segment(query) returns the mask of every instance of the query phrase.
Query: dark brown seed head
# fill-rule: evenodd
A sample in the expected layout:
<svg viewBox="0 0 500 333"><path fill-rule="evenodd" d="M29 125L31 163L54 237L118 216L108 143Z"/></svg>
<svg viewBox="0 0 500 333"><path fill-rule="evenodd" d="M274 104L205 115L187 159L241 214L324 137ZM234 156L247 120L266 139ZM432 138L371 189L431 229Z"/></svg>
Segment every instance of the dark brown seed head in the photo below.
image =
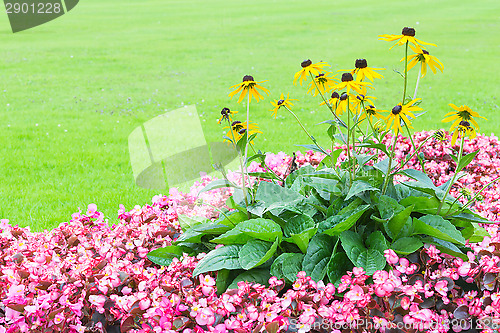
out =
<svg viewBox="0 0 500 333"><path fill-rule="evenodd" d="M412 36L413 38L415 35L415 30L414 28L404 27L402 30L402 35L408 36Z"/></svg>
<svg viewBox="0 0 500 333"><path fill-rule="evenodd" d="M340 96L340 100L343 101L347 99L348 97L349 96L345 93L344 93Z"/></svg>
<svg viewBox="0 0 500 333"><path fill-rule="evenodd" d="M423 54L427 54L428 56L429 52L426 50L422 50Z"/></svg>
<svg viewBox="0 0 500 333"><path fill-rule="evenodd" d="M468 121L462 120L459 124L460 126L467 127L467 128L470 127L470 123Z"/></svg>
<svg viewBox="0 0 500 333"><path fill-rule="evenodd" d="M340 96L337 92L333 92L331 95L331 97L332 99L337 98L341 97Z"/></svg>
<svg viewBox="0 0 500 333"><path fill-rule="evenodd" d="M249 75L245 75L243 78L243 82L250 81L254 81L254 80L253 76Z"/></svg>
<svg viewBox="0 0 500 333"><path fill-rule="evenodd" d="M321 73L317 75L316 78L319 78L324 76L326 74L323 73Z"/></svg>
<svg viewBox="0 0 500 333"><path fill-rule="evenodd" d="M312 63L313 62L309 59L306 60L305 60L301 63L301 67L305 68L306 67L310 66Z"/></svg>
<svg viewBox="0 0 500 333"><path fill-rule="evenodd" d="M402 106L400 105L395 105L397 106L393 107L392 112L392 114L397 115L402 111Z"/></svg>
<svg viewBox="0 0 500 333"><path fill-rule="evenodd" d="M233 127L239 124L241 124L241 121L235 121L230 125Z"/></svg>
<svg viewBox="0 0 500 333"><path fill-rule="evenodd" d="M353 77L351 73L343 73L342 76L341 81L344 82L353 81Z"/></svg>
<svg viewBox="0 0 500 333"><path fill-rule="evenodd" d="M365 68L367 67L367 63L366 59L357 59L355 63L355 67L358 68Z"/></svg>
<svg viewBox="0 0 500 333"><path fill-rule="evenodd" d="M356 98L361 101L363 101L365 97L364 95L360 94L361 95L357 95Z"/></svg>
<svg viewBox="0 0 500 333"><path fill-rule="evenodd" d="M284 100L280 99L277 103L278 106L283 104L284 102Z"/></svg>
<svg viewBox="0 0 500 333"><path fill-rule="evenodd" d="M221 115L226 116L230 113L230 109L226 107L224 107L221 111Z"/></svg>
<svg viewBox="0 0 500 333"><path fill-rule="evenodd" d="M244 134L246 131L246 129L244 128L241 129L237 132L240 134Z"/></svg>

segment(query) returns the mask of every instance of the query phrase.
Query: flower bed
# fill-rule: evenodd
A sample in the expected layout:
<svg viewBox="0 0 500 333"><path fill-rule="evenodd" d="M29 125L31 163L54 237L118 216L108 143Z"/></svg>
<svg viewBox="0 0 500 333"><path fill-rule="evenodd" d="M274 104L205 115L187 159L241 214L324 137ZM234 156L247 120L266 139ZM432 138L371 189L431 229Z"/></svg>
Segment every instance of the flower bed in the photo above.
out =
<svg viewBox="0 0 500 333"><path fill-rule="evenodd" d="M217 296L215 274L208 274L193 278L192 273L199 259L185 256L166 267L160 267L147 260L148 251L170 244L181 232L177 216L183 214L216 217L218 212L212 207L200 204L197 193L213 179L205 175L185 194L171 188L170 196L155 196L151 205L139 206L128 212L121 205L119 212L120 223L109 227L95 205L91 204L86 212L73 213L71 221L49 231L35 233L2 220L0 224L0 241L2 253L0 260L0 332L229 332L308 332L340 332L344 325L351 325L355 331L394 327L406 330L411 327L430 332L442 332L486 328L484 332L491 332L500 319L500 297L498 276L500 272L500 235L497 224L487 225L490 236L471 248L467 261L440 254L433 245L421 251L420 257L398 258L392 250L385 253L387 261L393 268L390 272L378 271L370 278L358 267L347 273L338 287L313 281L302 273L286 292L282 280L271 278L268 286L239 282L237 288ZM465 152L481 149L476 159L468 167L468 175L458 182L463 188L477 190L492 180L500 167L500 152L498 138L478 136L464 145ZM448 157L450 146L436 140L424 148L425 168L438 185L447 182L456 165ZM500 187L496 183L482 192L484 199L475 204L476 211L491 220L500 221ZM281 176L286 173L291 158L283 153L266 155L266 164ZM215 207L222 207L232 190L225 188L202 193L199 198ZM319 165L324 155L310 151L304 154L296 153L296 162L301 166L306 164ZM412 149L408 139L400 137L396 152L398 158L408 155ZM414 135L416 145L428 137L429 132L421 132ZM419 163L415 158L405 167L419 169ZM254 162L249 167L250 171L261 171L261 165ZM451 192L455 197L464 192L461 188L453 188ZM228 177L236 182L241 178L231 172Z"/></svg>

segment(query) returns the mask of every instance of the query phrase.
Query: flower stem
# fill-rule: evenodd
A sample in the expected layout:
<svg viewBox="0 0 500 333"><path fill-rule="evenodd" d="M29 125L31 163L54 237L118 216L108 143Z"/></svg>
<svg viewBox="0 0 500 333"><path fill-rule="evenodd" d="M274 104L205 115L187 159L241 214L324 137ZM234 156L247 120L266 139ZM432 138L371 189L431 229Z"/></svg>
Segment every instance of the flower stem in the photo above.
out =
<svg viewBox="0 0 500 333"><path fill-rule="evenodd" d="M390 172L392 164L392 160L395 152L395 148L397 141L399 133L398 129L397 131L396 129L396 133L394 137L394 141L391 153L389 157L388 169L386 175L381 193L383 195L384 195L387 189L389 181L390 176Z"/></svg>
<svg viewBox="0 0 500 333"><path fill-rule="evenodd" d="M322 147L318 145L317 141L315 140L313 136L311 136L294 112L286 106L284 106L294 117L306 134L318 148L319 149L324 153L327 155L329 155Z"/></svg>
<svg viewBox="0 0 500 333"><path fill-rule="evenodd" d="M395 170L394 174L398 172L400 170L414 157L427 141L431 139L433 137L429 137L423 142L422 142L418 148L414 150L414 151L405 161L397 170Z"/></svg>
<svg viewBox="0 0 500 333"><path fill-rule="evenodd" d="M233 145L238 154L242 176L242 183L241 187L244 197L245 204L245 208L248 209L249 203L248 205L247 193L245 185L245 181L244 176L245 175L241 152L237 151L236 141L232 127L230 122L229 119L227 119L233 141ZM252 218L250 214L247 209L247 215L249 219Z"/></svg>
<svg viewBox="0 0 500 333"><path fill-rule="evenodd" d="M417 151L417 149L413 140L413 138L408 126L404 121L403 119L403 123L404 123L410 139L410 141L415 152ZM421 156L419 155L417 155L417 157L419 161L422 168L422 170L425 174L425 165L423 160Z"/></svg>
<svg viewBox="0 0 500 333"><path fill-rule="evenodd" d="M404 88L402 101L402 105L406 104L404 102L406 97L407 83L407 72L408 74L407 65L408 56L407 58L408 52L408 42L406 42L405 53L405 63Z"/></svg>
<svg viewBox="0 0 500 333"><path fill-rule="evenodd" d="M477 193L469 200L468 201L461 209L461 211L462 211L468 207L471 203L475 201L478 196L479 196L481 192L487 188L488 186L497 181L500 180L500 177L498 177L496 178L485 185Z"/></svg>
<svg viewBox="0 0 500 333"><path fill-rule="evenodd" d="M267 171L275 176L278 180L283 182L285 180L280 177L270 168L269 168L265 162L265 160L262 160L262 163L264 167ZM250 146L255 154L257 154L253 145L251 143ZM275 183L274 179L272 179L273 183Z"/></svg>
<svg viewBox="0 0 500 333"><path fill-rule="evenodd" d="M416 99L418 89L419 85L420 78L421 74L421 67L419 67L419 72L417 78L415 89L413 97L413 100Z"/></svg>
<svg viewBox="0 0 500 333"><path fill-rule="evenodd" d="M350 144L351 131L350 122L351 117L350 113L349 102L349 97L347 97L347 111L348 115L347 120L347 131L348 129L347 138L347 147L348 165L350 182L350 186L352 185L353 179L351 164Z"/></svg>
<svg viewBox="0 0 500 333"><path fill-rule="evenodd" d="M438 216L450 191L455 181L456 177L459 173L455 172L452 178L452 180L448 186L445 192L443 199L442 199L438 208L437 213ZM460 164L463 154L463 150L465 138L465 135L462 135L461 142L458 159L457 160L457 168Z"/></svg>

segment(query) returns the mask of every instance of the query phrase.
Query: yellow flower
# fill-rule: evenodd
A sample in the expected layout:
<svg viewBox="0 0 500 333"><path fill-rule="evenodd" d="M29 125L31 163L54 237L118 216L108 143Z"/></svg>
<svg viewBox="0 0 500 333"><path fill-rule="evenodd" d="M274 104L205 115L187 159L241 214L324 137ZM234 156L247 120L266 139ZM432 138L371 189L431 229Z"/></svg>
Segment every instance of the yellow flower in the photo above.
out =
<svg viewBox="0 0 500 333"><path fill-rule="evenodd" d="M229 122L233 121L232 120L231 116L238 113L238 111L233 111L226 107L224 107L221 111L221 116L218 121L218 125L219 124L225 119Z"/></svg>
<svg viewBox="0 0 500 333"><path fill-rule="evenodd" d="M238 88L229 94L231 98L238 93L241 92L240 96L237 102L240 103L248 93L249 95L249 102L251 102L253 96L258 103L260 99L263 99L262 95L258 92L257 88L269 94L269 90L259 85L259 83L265 82L267 81L262 81L258 82L254 81L254 78L250 75L244 75L242 83L231 86L229 89Z"/></svg>
<svg viewBox="0 0 500 333"><path fill-rule="evenodd" d="M331 72L326 72L328 73L321 73L316 76L315 75L314 81L310 81L310 87L307 93L311 93L313 96L317 96L318 92L321 92L321 94L324 94L332 89L338 81L334 77L330 77Z"/></svg>
<svg viewBox="0 0 500 333"><path fill-rule="evenodd" d="M349 94L343 93L338 99L336 106L331 105L334 107L334 110L337 115L340 116L344 113L343 112L348 110L348 100L354 98L354 96Z"/></svg>
<svg viewBox="0 0 500 333"><path fill-rule="evenodd" d="M361 122L365 119L368 118L371 123L373 123L373 117L375 117L379 119L384 120L385 118L384 116L380 114L381 110L376 109L373 105L367 105L364 109L365 112L362 112L360 116L359 117L358 122L362 123ZM388 112L386 111L381 111L384 112Z"/></svg>
<svg viewBox="0 0 500 333"><path fill-rule="evenodd" d="M468 121L463 120L459 122L458 126L455 127L451 143L452 147L454 145L459 135L465 135L469 136L470 139L474 139L476 136L476 132L474 128L472 127Z"/></svg>
<svg viewBox="0 0 500 333"><path fill-rule="evenodd" d="M229 129L229 130L225 136L223 141L227 141L235 143L233 144L235 144L242 138L246 131L247 126L247 122L235 121L231 124L231 126L230 130L228 126L224 127L224 129ZM259 129L257 124L255 123L250 122L248 126L249 134L250 135L254 134L255 133L262 133ZM234 142L233 142L233 138L236 141Z"/></svg>
<svg viewBox="0 0 500 333"><path fill-rule="evenodd" d="M335 86L334 90L341 90L346 89L346 91L349 95L351 89L361 94L365 95L366 93L366 86L369 86L369 83L366 82L354 81L353 77L351 73L343 73L342 75L341 82Z"/></svg>
<svg viewBox="0 0 500 333"><path fill-rule="evenodd" d="M413 106L414 103L421 99L417 98L404 105L402 103L398 103L390 112L385 118L387 125L386 129L392 128L397 135L398 132L402 132L401 121L402 121L410 128L412 128L410 118L408 117L415 118L415 115L411 112L423 110L423 109L417 106Z"/></svg>
<svg viewBox="0 0 500 333"><path fill-rule="evenodd" d="M387 34L379 35L379 40L392 41L396 41L397 39L397 43L393 45L390 49L397 45L404 45L407 43L411 43L415 45L416 46L420 46L419 44L436 46L435 44L423 42L415 38L415 29L407 27L406 27L402 29L402 34L400 35L393 35Z"/></svg>
<svg viewBox="0 0 500 333"><path fill-rule="evenodd" d="M436 68L443 72L443 64L434 56L430 55L428 51L418 46L409 45L410 47L415 53L414 55L408 56L408 70L412 69L419 61L421 64L421 77L426 76L427 66L431 69L434 74L436 73ZM401 61L405 60L403 58Z"/></svg>
<svg viewBox="0 0 500 333"><path fill-rule="evenodd" d="M450 112L446 114L442 122L449 122L454 120L450 128L450 132L451 131L458 126L461 121L466 121L472 123L477 129L479 132L479 126L473 117L483 118L483 119L487 120L486 118L481 116L476 112L471 110L468 106L464 105L460 107L450 103L449 106L456 110L458 112Z"/></svg>
<svg viewBox="0 0 500 333"><path fill-rule="evenodd" d="M290 101L295 101L298 99L290 99L288 93L286 98L284 98L284 94L282 93L279 100L270 101L274 108L268 111L272 111L275 118L276 118L278 109L281 107L285 107L291 109L292 106L293 108L293 103Z"/></svg>
<svg viewBox="0 0 500 333"><path fill-rule="evenodd" d="M375 71L378 70L385 70L382 68L372 68L367 66L367 62L366 59L357 59L355 63L355 67L356 68L351 71L352 74L356 74L356 81L363 81L364 78L366 78L373 82L375 77L376 78L383 78L383 76Z"/></svg>
<svg viewBox="0 0 500 333"><path fill-rule="evenodd" d="M368 96L362 95L364 94L360 94L355 96L355 97L350 99L351 105L351 109L354 113L358 114L363 105L372 104L373 104L373 99L376 99L376 97Z"/></svg>
<svg viewBox="0 0 500 333"><path fill-rule="evenodd" d="M314 64L312 62L309 58L308 60L304 60L301 64L302 69L296 73L295 73L293 82L295 85L298 78L299 80L300 85L302 85L302 82L307 79L310 73L315 76L319 74L323 71L323 67L330 66L325 62L321 62Z"/></svg>

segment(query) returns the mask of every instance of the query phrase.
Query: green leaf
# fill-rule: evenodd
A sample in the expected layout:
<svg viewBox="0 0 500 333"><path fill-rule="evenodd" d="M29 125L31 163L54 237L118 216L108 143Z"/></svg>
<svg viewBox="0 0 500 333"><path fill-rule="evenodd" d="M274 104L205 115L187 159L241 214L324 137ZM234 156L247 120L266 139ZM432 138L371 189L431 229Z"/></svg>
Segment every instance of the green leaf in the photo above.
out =
<svg viewBox="0 0 500 333"><path fill-rule="evenodd" d="M293 234L299 234L305 230L315 226L315 222L310 216L303 214L300 215L296 215L289 219L287 219L286 223L283 229L283 233L285 237L289 237Z"/></svg>
<svg viewBox="0 0 500 333"><path fill-rule="evenodd" d="M240 264L243 269L248 270L256 267L261 265L271 258L276 251L279 242L277 237L274 243L264 241L257 239L253 239L244 244L240 251L239 256Z"/></svg>
<svg viewBox="0 0 500 333"><path fill-rule="evenodd" d="M476 151L463 156L462 157L458 164L457 169L454 171L457 173L459 172L468 165L470 164L470 163L475 157L479 152L481 150L478 150Z"/></svg>
<svg viewBox="0 0 500 333"><path fill-rule="evenodd" d="M201 239L204 235L203 233L195 231L191 229L187 229L185 232L181 233L181 235L173 242L176 244L183 242L188 243L200 243Z"/></svg>
<svg viewBox="0 0 500 333"><path fill-rule="evenodd" d="M212 222L208 219L200 216L193 216L191 217L186 215L180 214L178 216L178 220L182 230L184 231L198 224Z"/></svg>
<svg viewBox="0 0 500 333"><path fill-rule="evenodd" d="M265 241L273 242L278 236L281 240L282 234L280 225L270 219L256 218L257 219L252 219L241 222L232 229L216 238L212 239L210 242L222 244L245 244L248 240L253 238Z"/></svg>
<svg viewBox="0 0 500 333"><path fill-rule="evenodd" d="M333 142L334 139L334 136L336 132L336 127L334 125L330 125L328 129L327 128L327 133L330 138Z"/></svg>
<svg viewBox="0 0 500 333"><path fill-rule="evenodd" d="M418 219L414 218L413 220L414 228L414 234L422 234L431 236L440 239L454 243L464 245L465 240L461 234L451 222L442 218L441 216L435 215L425 215Z"/></svg>
<svg viewBox="0 0 500 333"><path fill-rule="evenodd" d="M378 251L374 249L366 249L360 253L355 262L355 266L359 267L363 267L367 275L373 275L374 272L378 270L383 270L386 264L386 260L383 254Z"/></svg>
<svg viewBox="0 0 500 333"><path fill-rule="evenodd" d="M343 232L350 229L361 217L370 207L369 205L363 205L359 206L352 211L348 211L342 214L336 215L329 217L325 220L319 223L318 230L319 233L323 233L332 236L338 236Z"/></svg>
<svg viewBox="0 0 500 333"><path fill-rule="evenodd" d="M390 219L387 225L387 227L390 231L391 235L390 235L392 239L396 239L400 232L403 227L404 226L413 210L414 206L413 205L407 207L403 210L398 213Z"/></svg>
<svg viewBox="0 0 500 333"><path fill-rule="evenodd" d="M309 243L310 239L316 234L317 230L317 228L311 227L298 234L291 234L289 238L284 238L283 240L290 243L296 244L303 253L306 253Z"/></svg>
<svg viewBox="0 0 500 333"><path fill-rule="evenodd" d="M280 179L273 174L269 172L249 172L248 174L253 177L261 178L266 179L273 179L278 180Z"/></svg>
<svg viewBox="0 0 500 333"><path fill-rule="evenodd" d="M352 197L366 191L379 191L379 189L372 186L372 185L365 181L361 180L357 180L355 181L354 181L349 191L345 200L349 200Z"/></svg>
<svg viewBox="0 0 500 333"><path fill-rule="evenodd" d="M418 170L412 169L404 169L406 170L401 170L397 173L405 175L415 180L416 181L410 182L402 182L401 184L434 196L440 200L442 200L446 192L438 187L436 187L428 176L424 173ZM448 195L448 198L455 199Z"/></svg>
<svg viewBox="0 0 500 333"><path fill-rule="evenodd" d="M210 222L194 225L190 230L201 233L206 234L213 234L217 235L222 234L231 229L226 225L217 223L217 222L210 221Z"/></svg>
<svg viewBox="0 0 500 333"><path fill-rule="evenodd" d="M211 271L218 271L222 269L230 269L228 270L240 269L242 268L239 262L239 252L243 245L227 245L218 248L210 252L203 258L199 261L196 267L193 272L193 277L203 273Z"/></svg>
<svg viewBox="0 0 500 333"><path fill-rule="evenodd" d="M484 237L488 236L489 237L490 236L486 229L480 226L476 223L472 223L474 229L473 234L469 239L470 242L473 243L477 243L483 241Z"/></svg>
<svg viewBox="0 0 500 333"><path fill-rule="evenodd" d="M404 210L404 207L399 204L396 200L390 197L385 195L381 195L378 199L377 207L379 211L380 215L381 218L387 222L400 212Z"/></svg>
<svg viewBox="0 0 500 333"><path fill-rule="evenodd" d="M330 155L330 157L331 165L334 166L336 165L338 158L342 152L343 150L339 148L339 149L334 150Z"/></svg>
<svg viewBox="0 0 500 333"><path fill-rule="evenodd" d="M444 253L467 260L468 260L468 258L457 246L450 242L439 239L432 237L425 237L421 239L425 243L431 244L435 245L437 249Z"/></svg>
<svg viewBox="0 0 500 333"><path fill-rule="evenodd" d="M351 262L344 252L335 252L332 256L328 264L327 269L327 275L331 283L338 287L341 281L342 276L346 274L346 272L352 270L353 266Z"/></svg>
<svg viewBox="0 0 500 333"><path fill-rule="evenodd" d="M367 250L364 245L360 234L347 230L340 234L340 238L342 246L347 256L355 266L359 256L362 252Z"/></svg>
<svg viewBox="0 0 500 333"><path fill-rule="evenodd" d="M178 246L173 245L165 247L156 249L148 253L147 256L150 261L161 266L168 266L172 262L173 258L182 256L183 253L191 254L193 252L191 248L184 246Z"/></svg>
<svg viewBox="0 0 500 333"><path fill-rule="evenodd" d="M218 220L215 221L221 224L225 225L229 227L233 227L239 223L243 221L248 219L248 217L246 213L236 210L234 211L226 212L225 215L221 214L220 215Z"/></svg>
<svg viewBox="0 0 500 333"><path fill-rule="evenodd" d="M373 167L378 170L384 175L386 176L389 165L389 159L387 158L385 159L380 161L376 163L374 163ZM391 170L391 172L393 168L392 166Z"/></svg>
<svg viewBox="0 0 500 333"><path fill-rule="evenodd" d="M306 144L304 145L296 145L294 146L298 146L306 148L307 150L311 150L322 153L328 156L328 152L322 148L317 146L313 144Z"/></svg>
<svg viewBox="0 0 500 333"><path fill-rule="evenodd" d="M377 230L377 231L370 233L365 242L369 250L370 249L374 249L378 251L383 254L385 250L389 248L385 237L381 231Z"/></svg>
<svg viewBox="0 0 500 333"><path fill-rule="evenodd" d="M302 263L302 267L308 276L311 276L312 279L317 282L321 280L325 277L327 270L327 265L332 255L334 244L334 238L330 236L323 234L316 234L311 240L308 247Z"/></svg>
<svg viewBox="0 0 500 333"><path fill-rule="evenodd" d="M493 221L490 221L471 211L468 212L470 213L463 213L450 216L450 218L454 218L464 220L471 222L482 223L497 223Z"/></svg>
<svg viewBox="0 0 500 333"><path fill-rule="evenodd" d="M316 171L315 168L310 165L306 165L306 166L300 168L291 173L285 180L285 183L286 187L290 188L296 179L301 175L313 173Z"/></svg>
<svg viewBox="0 0 500 333"><path fill-rule="evenodd" d="M304 256L304 254L298 253L290 253L290 255L285 258L282 265L282 270L285 277L288 281L292 283L292 282L296 281L298 272L302 271L302 263Z"/></svg>
<svg viewBox="0 0 500 333"><path fill-rule="evenodd" d="M244 272L237 276L229 286L227 289L236 289L238 288L237 283L241 281L252 282L258 283L259 284L268 286L268 282L271 275L268 269L254 269Z"/></svg>
<svg viewBox="0 0 500 333"><path fill-rule="evenodd" d="M404 255L412 254L413 253L420 249L423 245L422 241L419 238L415 237L402 237L404 238L400 238L394 242L391 246L391 247L397 254Z"/></svg>
<svg viewBox="0 0 500 333"><path fill-rule="evenodd" d="M367 142L356 145L359 147L371 148L380 150L381 151L387 156L389 156L389 152L388 154L386 145L379 143L375 143L375 142L371 140L367 140ZM388 171L387 170L387 168L386 168L384 172Z"/></svg>
<svg viewBox="0 0 500 333"><path fill-rule="evenodd" d="M413 211L418 212L424 214L436 214L439 206L440 202L436 197L432 196L427 197L423 196L410 196L403 199L398 203L406 207L414 205Z"/></svg>
<svg viewBox="0 0 500 333"><path fill-rule="evenodd" d="M230 182L225 179L217 179L219 180L215 180L206 185L203 189L201 189L197 195L198 198L199 196L199 195L205 192L215 189L221 188L234 187Z"/></svg>
<svg viewBox="0 0 500 333"><path fill-rule="evenodd" d="M276 277L279 279L285 278L285 276L283 272L283 264L285 260L289 257L294 255L294 253L283 253L277 257L272 264L270 269L270 273L271 275Z"/></svg>
<svg viewBox="0 0 500 333"><path fill-rule="evenodd" d="M278 215L283 212L289 203L301 201L306 199L305 197L296 192L289 189L270 182L261 182L258 187L256 195L256 201L261 202L267 210L273 205L275 205L277 211L272 211L273 215Z"/></svg>
<svg viewBox="0 0 500 333"><path fill-rule="evenodd" d="M216 283L217 295L219 295L225 292L230 282L230 277L231 271L226 269L222 269L217 272Z"/></svg>

